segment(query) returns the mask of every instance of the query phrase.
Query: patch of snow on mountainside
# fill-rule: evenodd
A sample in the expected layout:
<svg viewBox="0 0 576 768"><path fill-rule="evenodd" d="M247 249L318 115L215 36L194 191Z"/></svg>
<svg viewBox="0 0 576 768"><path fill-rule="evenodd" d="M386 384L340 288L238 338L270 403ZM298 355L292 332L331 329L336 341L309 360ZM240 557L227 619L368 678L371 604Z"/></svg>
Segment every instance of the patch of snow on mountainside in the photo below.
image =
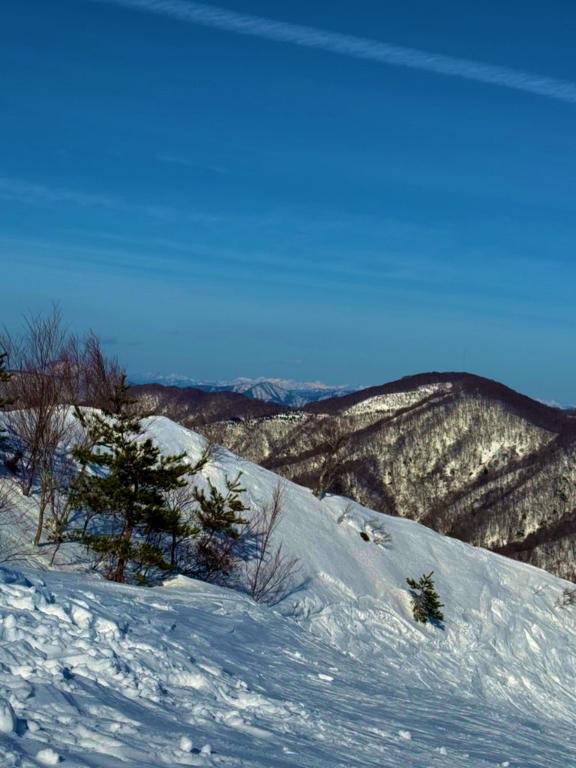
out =
<svg viewBox="0 0 576 768"><path fill-rule="evenodd" d="M313 382L300 384L296 382L273 379L259 379L255 380L245 379L238 379L230 385L230 390L241 393L248 397L291 407L302 407L308 403L345 395L353 390L343 387L335 387Z"/></svg>
<svg viewBox="0 0 576 768"><path fill-rule="evenodd" d="M368 398L346 409L343 413L347 415L360 415L368 413L380 413L391 414L398 411L412 406L434 395L439 395L452 389L452 383L443 383L420 386L413 390L402 392L379 395Z"/></svg>
<svg viewBox="0 0 576 768"><path fill-rule="evenodd" d="M28 768L60 764L74 768L152 768L185 765L267 768L484 768L508 765L526 768L559 768L576 764L573 722L576 705L576 609L554 607L567 583L547 573L442 536L412 521L380 515L337 496L319 500L303 487L283 481L285 514L277 533L289 555L300 559L300 571L291 591L275 609L259 606L238 592L178 577L162 587L142 588L115 585L78 573L0 570L0 765ZM267 503L280 478L222 449L204 474L217 486L239 471L251 505ZM414 623L405 579L432 571L445 608L445 629ZM147 420L147 433L164 451L198 457L205 444L204 438L160 416Z"/></svg>
<svg viewBox="0 0 576 768"><path fill-rule="evenodd" d="M266 402L273 402L282 404L290 402L291 393L287 390L277 385L267 382L262 382L245 387L235 387L234 390L252 398L262 400Z"/></svg>

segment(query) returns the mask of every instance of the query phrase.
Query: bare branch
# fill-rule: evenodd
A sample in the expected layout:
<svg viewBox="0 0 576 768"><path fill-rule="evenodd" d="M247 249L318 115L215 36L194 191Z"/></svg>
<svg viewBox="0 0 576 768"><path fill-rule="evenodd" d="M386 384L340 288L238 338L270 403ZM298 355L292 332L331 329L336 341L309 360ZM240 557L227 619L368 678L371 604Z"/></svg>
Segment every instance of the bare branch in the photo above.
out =
<svg viewBox="0 0 576 768"><path fill-rule="evenodd" d="M293 585L293 580L299 569L297 559L288 557L284 554L282 544L275 544L274 536L283 515L283 505L284 489L280 482L275 488L270 503L255 511L251 521L249 535L256 541L256 554L246 565L246 578L248 592L256 602L261 602L273 605L281 601L289 592Z"/></svg>

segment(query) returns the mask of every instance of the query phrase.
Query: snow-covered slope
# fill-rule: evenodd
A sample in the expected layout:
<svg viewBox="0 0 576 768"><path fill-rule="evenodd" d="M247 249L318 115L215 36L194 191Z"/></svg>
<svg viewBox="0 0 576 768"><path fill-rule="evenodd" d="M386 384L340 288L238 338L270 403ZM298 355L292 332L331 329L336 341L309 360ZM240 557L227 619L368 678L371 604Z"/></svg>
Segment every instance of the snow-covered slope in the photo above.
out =
<svg viewBox="0 0 576 768"><path fill-rule="evenodd" d="M180 578L166 586L149 589L112 585L78 573L4 571L0 579L0 750L6 766L68 765L72 766L154 768L163 765L279 766L433 768L439 766L551 768L576 765L576 745L572 725L576 708L576 609L554 607L566 584L550 574L441 536L413 522L379 515L338 497L317 501L307 489L285 482L285 516L279 531L288 553L300 558L301 569L292 593L273 611L235 592ZM445 606L446 630L414 624L404 578L432 571ZM205 472L217 485L239 469L251 503L269 500L278 477L223 450ZM162 417L148 423L148 433L167 451L199 455L204 439ZM377 545L375 529L383 522L392 541Z"/></svg>
<svg viewBox="0 0 576 768"><path fill-rule="evenodd" d="M393 414L422 402L430 400L435 395L439 396L453 388L449 382L444 384L433 384L421 386L409 391L377 395L361 400L343 411L344 415L383 414Z"/></svg>

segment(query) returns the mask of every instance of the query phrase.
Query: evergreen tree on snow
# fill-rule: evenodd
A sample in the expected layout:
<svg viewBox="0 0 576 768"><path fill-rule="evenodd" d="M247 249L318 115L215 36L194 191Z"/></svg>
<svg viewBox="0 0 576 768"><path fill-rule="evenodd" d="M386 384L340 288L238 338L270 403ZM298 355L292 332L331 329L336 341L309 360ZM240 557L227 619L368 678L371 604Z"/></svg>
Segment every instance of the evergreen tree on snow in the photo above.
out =
<svg viewBox="0 0 576 768"><path fill-rule="evenodd" d="M123 376L118 385L113 407L115 413L76 413L87 433L87 440L74 450L74 456L81 470L71 492L71 508L86 512L88 523L78 538L89 548L96 552L105 564L107 577L112 581L125 582L129 566L136 577L145 575L149 569L170 567L164 555L162 539L174 530L174 513L167 500L167 493L185 485L190 468L184 461L184 455L163 456L150 439L142 439L141 417L133 413L127 394L126 380Z"/></svg>
<svg viewBox="0 0 576 768"><path fill-rule="evenodd" d="M238 565L239 549L242 538L242 530L248 521L242 517L242 513L248 509L243 502L241 495L244 491L240 483L240 475L233 479L225 478L225 492L221 492L208 479L208 493L203 489L195 488L193 492L197 503L196 520L199 530L199 536L195 544L190 567L186 569L189 574L207 581L223 583L230 577Z"/></svg>
<svg viewBox="0 0 576 768"><path fill-rule="evenodd" d="M411 589L413 613L416 622L425 623L429 622L442 627L444 616L440 609L444 607L436 590L432 579L433 571L428 574L423 576L418 580L407 578L407 583Z"/></svg>

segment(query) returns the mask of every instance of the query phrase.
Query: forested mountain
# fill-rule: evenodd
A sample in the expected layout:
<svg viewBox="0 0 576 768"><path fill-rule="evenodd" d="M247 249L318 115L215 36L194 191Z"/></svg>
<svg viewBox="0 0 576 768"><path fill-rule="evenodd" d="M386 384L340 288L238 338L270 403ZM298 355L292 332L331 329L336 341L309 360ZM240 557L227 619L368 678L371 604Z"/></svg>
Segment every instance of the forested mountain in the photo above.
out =
<svg viewBox="0 0 576 768"><path fill-rule="evenodd" d="M221 420L268 416L284 412L284 407L235 392L227 391L210 392L196 387L169 386L155 383L132 385L130 389L131 396L137 399L145 409L157 414L165 415L189 427L195 427Z"/></svg>
<svg viewBox="0 0 576 768"><path fill-rule="evenodd" d="M215 423L205 428L207 436L232 450L322 494L328 492L341 493L382 512L415 519L445 534L524 560L570 579L576 578L576 414L545 405L493 381L466 373L431 373L406 378L381 386L312 404L299 411L287 411L268 416Z"/></svg>
<svg viewBox="0 0 576 768"><path fill-rule="evenodd" d="M299 408L311 403L348 394L355 389L339 386L332 387L318 382L301 382L283 379L262 377L256 378L238 378L232 381L206 382L176 375L162 376L147 375L134 378L133 383L139 385L161 385L167 388L175 388L212 393L238 393L250 398L289 408Z"/></svg>

